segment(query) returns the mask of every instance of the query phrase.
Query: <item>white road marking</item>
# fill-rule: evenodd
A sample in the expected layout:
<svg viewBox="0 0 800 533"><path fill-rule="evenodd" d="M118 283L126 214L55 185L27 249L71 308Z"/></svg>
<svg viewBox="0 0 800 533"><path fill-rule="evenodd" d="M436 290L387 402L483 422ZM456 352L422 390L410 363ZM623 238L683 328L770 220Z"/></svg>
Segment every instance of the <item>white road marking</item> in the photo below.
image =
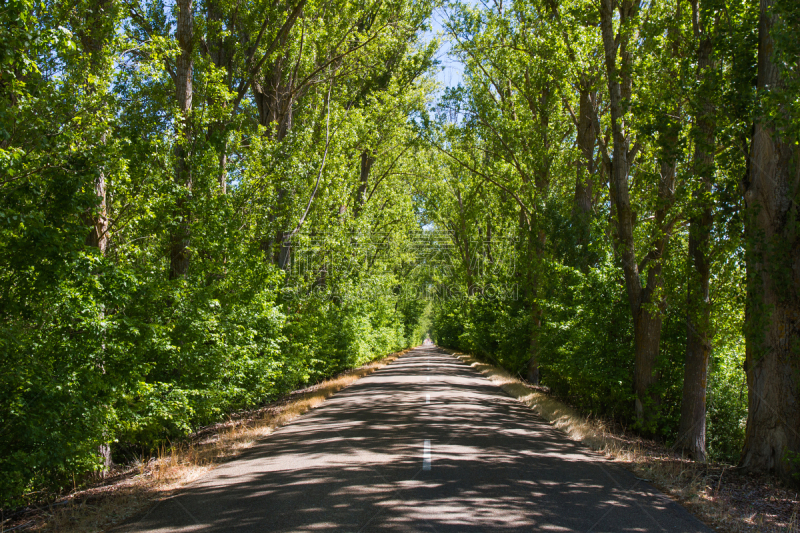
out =
<svg viewBox="0 0 800 533"><path fill-rule="evenodd" d="M427 471L431 470L431 457L430 444L430 440L425 440L423 448L423 470Z"/></svg>
<svg viewBox="0 0 800 533"><path fill-rule="evenodd" d="M429 404L430 402L430 395L428 394L426 394L426 404Z"/></svg>
<svg viewBox="0 0 800 533"><path fill-rule="evenodd" d="M427 381L430 381L430 376L427 376Z"/></svg>

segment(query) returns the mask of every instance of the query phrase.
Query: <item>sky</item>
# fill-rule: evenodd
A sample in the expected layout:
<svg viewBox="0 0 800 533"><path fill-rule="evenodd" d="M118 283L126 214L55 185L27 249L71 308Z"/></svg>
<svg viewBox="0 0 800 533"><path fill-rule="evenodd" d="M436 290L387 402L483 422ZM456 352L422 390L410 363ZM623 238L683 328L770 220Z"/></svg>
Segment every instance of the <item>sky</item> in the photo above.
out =
<svg viewBox="0 0 800 533"><path fill-rule="evenodd" d="M443 21L446 20L447 14L444 8L437 8L434 12L431 18L432 31L430 35L431 38L438 34L442 34L444 41L439 51L437 58L440 62L441 71L437 74L436 79L445 87L452 87L456 86L461 82L463 75L463 64L455 57L450 54L451 46L443 26Z"/></svg>

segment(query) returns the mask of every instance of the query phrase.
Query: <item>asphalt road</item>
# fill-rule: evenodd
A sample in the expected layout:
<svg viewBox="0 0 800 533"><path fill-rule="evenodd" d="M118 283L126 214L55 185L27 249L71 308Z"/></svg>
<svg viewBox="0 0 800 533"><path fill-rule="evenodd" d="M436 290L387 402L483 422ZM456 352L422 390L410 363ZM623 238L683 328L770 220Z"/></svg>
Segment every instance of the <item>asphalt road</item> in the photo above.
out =
<svg viewBox="0 0 800 533"><path fill-rule="evenodd" d="M643 480L569 439L461 361L432 347L418 348L332 397L328 401L279 430L235 460L226 463L124 527L125 531L282 532L331 531L354 532L381 531L469 532L488 531L629 532L708 532L712 531Z"/></svg>

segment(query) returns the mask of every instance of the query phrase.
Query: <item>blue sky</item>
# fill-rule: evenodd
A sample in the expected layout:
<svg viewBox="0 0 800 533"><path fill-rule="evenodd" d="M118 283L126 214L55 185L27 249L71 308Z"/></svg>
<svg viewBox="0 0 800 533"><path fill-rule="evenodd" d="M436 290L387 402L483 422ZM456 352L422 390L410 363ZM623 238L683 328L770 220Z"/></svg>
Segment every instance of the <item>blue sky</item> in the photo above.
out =
<svg viewBox="0 0 800 533"><path fill-rule="evenodd" d="M463 64L456 58L450 55L450 44L446 35L444 35L444 42L437 57L439 59L442 69L436 76L437 80L445 86L450 87L458 85L462 79L463 73ZM432 32L434 35L439 34L445 34L442 24L445 19L446 21L447 14L443 7L435 10L431 19Z"/></svg>

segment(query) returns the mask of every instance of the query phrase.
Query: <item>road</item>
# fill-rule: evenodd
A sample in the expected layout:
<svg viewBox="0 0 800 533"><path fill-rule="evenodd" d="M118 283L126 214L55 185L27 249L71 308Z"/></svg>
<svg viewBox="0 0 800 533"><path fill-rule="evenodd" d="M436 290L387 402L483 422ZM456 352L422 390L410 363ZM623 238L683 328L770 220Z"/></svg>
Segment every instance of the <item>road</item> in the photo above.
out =
<svg viewBox="0 0 800 533"><path fill-rule="evenodd" d="M372 531L435 532L524 531L595 532L708 532L712 531L647 483L556 430L467 365L433 347L421 347L359 381L281 429L231 462L223 464L173 497L163 501L125 527L126 531L304 532L317 531L367 532Z"/></svg>

